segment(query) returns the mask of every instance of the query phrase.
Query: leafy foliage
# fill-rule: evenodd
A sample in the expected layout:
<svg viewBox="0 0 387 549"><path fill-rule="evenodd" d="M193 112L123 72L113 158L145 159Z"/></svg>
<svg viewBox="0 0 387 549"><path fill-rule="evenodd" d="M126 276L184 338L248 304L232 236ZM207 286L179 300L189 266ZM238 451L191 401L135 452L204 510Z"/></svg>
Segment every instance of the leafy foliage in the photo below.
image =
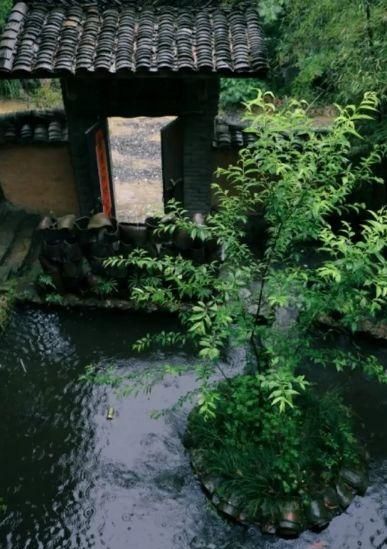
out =
<svg viewBox="0 0 387 549"><path fill-rule="evenodd" d="M239 164L219 171L230 183L233 191L214 185L220 204L219 210L210 214L203 225L193 222L176 202L170 203L170 212L157 229L159 236L170 236L181 231L189 233L193 241L214 242L221 248L223 260L200 265L180 256L163 255L155 258L143 250L136 250L127 257L110 258L106 266L135 268L141 275L132 291L132 298L140 307L152 304L178 313L182 328L181 332L145 337L135 344L134 349L142 352L161 345L189 344L196 350L199 361L194 368L201 385L200 408L206 417L216 417L216 395L210 382L215 372L225 377L219 361L228 345L250 345L253 350L252 368L257 374L262 390L268 392L270 402L282 412L294 408L294 397L308 389L308 381L297 372L304 363L334 367L338 370L358 368L384 382L387 378L380 364L372 357L364 358L357 352L345 353L334 348L322 352L320 345L323 336L316 326L321 315L337 315L349 330L355 331L363 320L381 314L387 304L387 287L385 251L387 226L385 209L372 213L366 211L364 205L350 202L353 191L361 185L380 183L372 171L373 164L380 161L383 150L377 147L354 167L348 159L353 141L361 140L356 124L370 118L377 108L375 94L367 93L360 105L341 108L330 132L318 133L312 131L307 104L293 100L277 108L271 94L259 92L255 100L248 103L246 116L248 129L257 138L253 144L241 152ZM257 259L243 241L248 212L261 210L267 225L267 246L263 258ZM308 262L303 249L311 244L318 247L320 254L317 262ZM280 316L289 309L295 313L295 322L282 326ZM354 212L365 219L360 227L351 224L349 217ZM151 387L152 372L146 372L145 386ZM155 380L160 380L160 371L156 371Z"/></svg>
<svg viewBox="0 0 387 549"><path fill-rule="evenodd" d="M372 89L382 98L387 94L387 43L385 39L386 14L384 0L361 0L356 3L345 0L338 5L334 0L324 0L312 3L305 0L263 0L257 3L267 39L267 48L271 71L269 75L269 87L276 90L278 94L307 99L322 103L358 101L365 92ZM251 98L251 85L249 80L239 80L225 79L222 85L222 107L227 108L240 106L242 102Z"/></svg>
<svg viewBox="0 0 387 549"><path fill-rule="evenodd" d="M55 284L51 275L45 273L41 273L38 277L37 281L40 286L45 289L50 290L54 289L56 288Z"/></svg>
<svg viewBox="0 0 387 549"><path fill-rule="evenodd" d="M43 80L35 81L35 86L30 90L29 97L30 101L34 104L35 108L39 109L56 108L63 108L63 104L62 93L60 84L59 80L51 79L53 80Z"/></svg>
<svg viewBox="0 0 387 549"><path fill-rule="evenodd" d="M94 287L94 291L99 297L104 298L114 295L118 290L118 286L116 281L109 279L106 280L102 279L100 280L99 280L95 288Z"/></svg>
<svg viewBox="0 0 387 549"><path fill-rule="evenodd" d="M332 0L325 0L311 4L301 0L295 0L288 3L281 23L277 54L277 61L280 66L294 66L297 70L297 74L290 86L290 92L307 96L322 93L338 101L358 100L366 91L373 89L381 96L385 94L387 89L387 47L385 37L385 2L381 0L370 1L365 0L355 3L345 0L340 3L340 7Z"/></svg>
<svg viewBox="0 0 387 549"><path fill-rule="evenodd" d="M221 78L221 85L220 106L222 110L234 109L238 109L247 101L254 99L256 95L257 89L265 89L267 85L265 81L251 78L247 79L233 79Z"/></svg>
<svg viewBox="0 0 387 549"><path fill-rule="evenodd" d="M13 2L12 0L2 0L0 4L0 30L2 30L4 26L7 17L11 9Z"/></svg>
<svg viewBox="0 0 387 549"><path fill-rule="evenodd" d="M0 80L0 97L13 98L19 97L21 89L20 83L18 81L8 80ZM13 2L12 0L0 0L0 32L2 31L8 15L12 6Z"/></svg>
<svg viewBox="0 0 387 549"><path fill-rule="evenodd" d="M48 304L55 305L59 305L63 304L64 300L64 298L61 294L54 292L50 293L48 293L45 298L45 302Z"/></svg>

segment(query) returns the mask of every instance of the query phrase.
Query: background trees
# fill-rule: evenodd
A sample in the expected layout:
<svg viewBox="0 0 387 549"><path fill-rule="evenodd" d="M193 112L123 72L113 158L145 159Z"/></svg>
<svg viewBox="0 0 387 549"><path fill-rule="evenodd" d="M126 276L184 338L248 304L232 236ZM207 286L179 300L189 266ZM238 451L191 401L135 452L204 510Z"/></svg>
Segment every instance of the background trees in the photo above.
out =
<svg viewBox="0 0 387 549"><path fill-rule="evenodd" d="M268 39L268 52L270 67L268 86L279 94L303 98L323 104L338 102L358 101L366 91L374 91L381 97L385 95L387 90L387 43L385 39L387 23L387 14L384 0L359 0L355 2L344 0L338 4L335 0L322 0L318 2L309 2L305 0L257 0L265 32ZM223 85L224 93L223 105L235 104L244 96L255 95L250 92L251 82L226 80Z"/></svg>

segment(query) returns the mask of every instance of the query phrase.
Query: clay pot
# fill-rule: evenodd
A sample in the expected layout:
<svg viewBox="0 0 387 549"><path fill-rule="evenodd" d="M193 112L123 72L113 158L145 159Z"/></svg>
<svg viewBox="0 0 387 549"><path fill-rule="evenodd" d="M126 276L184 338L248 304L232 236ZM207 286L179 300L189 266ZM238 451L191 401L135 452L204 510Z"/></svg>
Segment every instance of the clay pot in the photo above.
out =
<svg viewBox="0 0 387 549"><path fill-rule="evenodd" d="M328 511L334 513L338 511L340 506L338 496L336 491L333 488L327 487L322 495L322 496L324 504Z"/></svg>
<svg viewBox="0 0 387 549"><path fill-rule="evenodd" d="M203 263L205 260L205 243L199 239L192 239L190 235L187 231L183 230L177 230L174 236L174 242L176 246L180 251L184 252L190 250L190 258L194 261L198 263ZM192 221L199 226L205 225L205 216L201 213L194 213L191 217Z"/></svg>
<svg viewBox="0 0 387 549"><path fill-rule="evenodd" d="M155 258L159 256L160 243L159 245L157 245L151 242L147 242L143 247L143 249L147 252L150 257Z"/></svg>
<svg viewBox="0 0 387 549"><path fill-rule="evenodd" d="M288 502L282 506L280 514L279 521L277 529L277 533L281 536L288 538L292 538L297 537L300 533L302 529L302 525L301 512L299 506L296 502Z"/></svg>
<svg viewBox="0 0 387 549"><path fill-rule="evenodd" d="M111 228L112 224L109 218L103 213L99 213L94 215L90 218L88 225L88 229L91 230L98 230L107 227Z"/></svg>
<svg viewBox="0 0 387 549"><path fill-rule="evenodd" d="M212 239L205 242L204 244L206 260L210 262L215 261L221 261L222 259L222 252L221 247L218 243L216 239Z"/></svg>
<svg viewBox="0 0 387 549"><path fill-rule="evenodd" d="M62 270L62 274L63 278L67 278L78 279L82 278L83 274L81 264L79 263L68 262L63 265Z"/></svg>
<svg viewBox="0 0 387 549"><path fill-rule="evenodd" d="M110 278L114 279L118 281L126 281L128 277L129 271L128 267L124 266L111 266L105 267L107 266L104 267L105 271L105 275Z"/></svg>
<svg viewBox="0 0 387 549"><path fill-rule="evenodd" d="M145 225L125 223L119 223L120 236L120 240L126 243L130 243L137 247L141 247L146 243L147 239L147 229Z"/></svg>
<svg viewBox="0 0 387 549"><path fill-rule="evenodd" d="M57 222L57 226L58 230L68 230L72 231L75 226L76 220L76 216L72 214L69 214L58 218Z"/></svg>
<svg viewBox="0 0 387 549"><path fill-rule="evenodd" d="M119 253L125 257L126 257L133 251L134 247L132 243L128 243L121 240L120 239L119 248Z"/></svg>
<svg viewBox="0 0 387 549"><path fill-rule="evenodd" d="M321 530L326 527L329 523L331 518L329 513L321 500L315 499L310 502L307 507L305 511L306 517L308 523L312 529Z"/></svg>
<svg viewBox="0 0 387 549"><path fill-rule="evenodd" d="M55 218L51 216L44 216L38 226L38 230L56 229L57 227L57 222Z"/></svg>
<svg viewBox="0 0 387 549"><path fill-rule="evenodd" d="M202 264L204 263L206 258L205 256L205 252L204 247L200 247L202 248L195 248L191 249L189 255L193 262L198 264Z"/></svg>
<svg viewBox="0 0 387 549"><path fill-rule="evenodd" d="M80 262L83 256L80 244L74 239L70 240L66 239L62 244L62 254L64 262Z"/></svg>
<svg viewBox="0 0 387 549"><path fill-rule="evenodd" d="M45 216L41 221L37 229L38 235L42 238L43 242L56 242L59 238L58 231L57 222L55 218L50 216Z"/></svg>
<svg viewBox="0 0 387 549"><path fill-rule="evenodd" d="M175 257L173 256L178 256L179 252L173 243L164 243L160 245L156 245L158 254L159 257L170 256Z"/></svg>
<svg viewBox="0 0 387 549"><path fill-rule="evenodd" d="M346 468L342 468L339 474L340 478L349 486L353 489L360 495L364 495L367 489L368 485L368 481L367 474L363 471Z"/></svg>
<svg viewBox="0 0 387 549"><path fill-rule="evenodd" d="M91 257L106 258L116 255L119 250L119 241L117 238L115 241L107 237L107 228L104 228L95 233L94 233L90 241L89 248L89 253Z"/></svg>
<svg viewBox="0 0 387 549"><path fill-rule="evenodd" d="M82 280L84 279L84 274L81 262L78 263L68 262L63 265L62 270L62 277L64 286L66 290L71 292L78 291L81 289Z"/></svg>
<svg viewBox="0 0 387 549"><path fill-rule="evenodd" d="M159 235L155 236L155 231L158 227L161 220L161 218L153 217L149 217L145 220L145 224L147 231L147 235L148 241L153 241L151 242L157 243L161 242L165 239Z"/></svg>
<svg viewBox="0 0 387 549"><path fill-rule="evenodd" d="M119 234L119 230L117 221L113 218L110 219L111 224L110 226L106 226L103 231L103 235L104 241L108 242L112 244L117 244L117 248L118 250Z"/></svg>
<svg viewBox="0 0 387 549"><path fill-rule="evenodd" d="M94 257L90 257L88 261L91 269L91 272L95 275L103 275L105 272L104 262L105 260L104 258Z"/></svg>
<svg viewBox="0 0 387 549"><path fill-rule="evenodd" d="M52 262L57 264L62 263L63 258L62 249L62 243L58 241L44 241L42 247L41 252L41 256L42 256Z"/></svg>
<svg viewBox="0 0 387 549"><path fill-rule="evenodd" d="M80 244L82 249L87 253L91 237L91 233L88 229L89 219L88 217L81 217L76 220L75 224L75 228L77 236L78 241Z"/></svg>
<svg viewBox="0 0 387 549"><path fill-rule="evenodd" d="M342 509L346 509L351 503L354 497L355 493L356 492L342 480L341 479L337 482L336 486L336 490L339 502L340 505Z"/></svg>
<svg viewBox="0 0 387 549"><path fill-rule="evenodd" d="M198 225L205 225L205 217L203 213L199 212L192 214L191 218L194 223Z"/></svg>
<svg viewBox="0 0 387 549"><path fill-rule="evenodd" d="M60 266L51 262L50 260L42 256L40 258L40 263L44 272L50 276L55 287L57 292L62 293L64 289L63 283ZM47 292L47 288L42 288L42 294Z"/></svg>
<svg viewBox="0 0 387 549"><path fill-rule="evenodd" d="M177 229L179 230L176 230L173 236L173 242L176 247L179 251L186 251L192 248L193 244L193 241L188 232L188 231L181 229Z"/></svg>

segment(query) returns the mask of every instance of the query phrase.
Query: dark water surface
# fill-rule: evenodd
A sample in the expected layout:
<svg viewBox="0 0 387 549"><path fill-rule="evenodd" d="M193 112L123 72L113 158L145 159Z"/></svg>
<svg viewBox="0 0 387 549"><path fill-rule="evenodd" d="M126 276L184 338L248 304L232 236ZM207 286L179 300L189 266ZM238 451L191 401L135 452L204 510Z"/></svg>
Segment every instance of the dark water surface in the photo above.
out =
<svg viewBox="0 0 387 549"><path fill-rule="evenodd" d="M225 522L211 508L192 474L181 441L185 420L184 412L156 420L149 419L151 409L168 406L194 384L189 377L160 384L151 396L118 400L111 390L80 383L78 379L87 363L102 363L118 365L124 369L140 368L146 363L130 354L129 346L135 338L168 322L156 317L70 312L63 313L23 310L16 314L7 332L0 341L0 495L7 503L7 511L0 519L0 549L254 549L357 549L387 548L387 389L359 378L353 378L350 383L343 381L343 387L364 421L364 428L372 454L371 485L364 498L356 498L346 513L332 521L328 529L319 534L308 532L294 542L261 535L254 527L247 529ZM112 422L105 419L108 406L114 406L118 414ZM387 350L382 348L378 351L387 365ZM190 357L180 356L174 360L188 361ZM157 362L164 358L159 356L148 359Z"/></svg>

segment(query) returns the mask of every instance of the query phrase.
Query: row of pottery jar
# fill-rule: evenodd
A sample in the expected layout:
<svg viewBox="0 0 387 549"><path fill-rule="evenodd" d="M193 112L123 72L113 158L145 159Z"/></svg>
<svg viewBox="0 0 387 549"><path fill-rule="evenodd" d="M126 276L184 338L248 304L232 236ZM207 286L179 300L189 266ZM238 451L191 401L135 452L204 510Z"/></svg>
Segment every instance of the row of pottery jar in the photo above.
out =
<svg viewBox="0 0 387 549"><path fill-rule="evenodd" d="M335 487L326 487L317 497L311 498L303 513L297 502L287 502L282 507L277 528L277 533L284 537L295 537L299 535L305 526L313 530L318 531L322 530L329 524L333 517L339 514L347 508L351 503L356 494L360 495L364 495L366 491L368 483L368 478L365 469L357 469L343 468L340 472Z"/></svg>
<svg viewBox="0 0 387 549"><path fill-rule="evenodd" d="M136 248L146 249L150 255L155 257L166 254L173 255L180 254L198 263L203 263L220 256L216 243L203 243L193 239L185 231L177 231L171 236L159 236L156 231L161 218L148 218L144 224L119 223L114 219L106 217L102 212L91 216L78 218L74 215L68 215L58 218L51 216L44 217L39 225L38 230L41 242L40 262L44 272L50 275L59 292L85 290L95 284L97 276L107 276L123 283L127 280L128 272L127 267L106 267L104 263L107 258L120 255L126 256ZM202 217L196 213L195 222L202 222Z"/></svg>
<svg viewBox="0 0 387 549"><path fill-rule="evenodd" d="M236 493L226 498L220 489L222 485L222 480L211 476L206 473L206 463L200 450L191 450L191 460L193 468L215 507L223 514L230 518L247 526L253 524L260 527L264 534L275 534L287 538L294 538L299 536L303 530L309 529L316 531L320 531L327 527L331 520L347 509L356 495L364 496L368 486L367 464L369 457L367 450L362 450L359 456L362 463L355 467L343 466L339 472L335 484L324 486L314 494L305 494L308 503L298 500L278 501L278 508L274 510L270 519L266 517L265 522L258 516L251 516L241 508L241 498ZM187 430L185 442L189 446L190 434Z"/></svg>

